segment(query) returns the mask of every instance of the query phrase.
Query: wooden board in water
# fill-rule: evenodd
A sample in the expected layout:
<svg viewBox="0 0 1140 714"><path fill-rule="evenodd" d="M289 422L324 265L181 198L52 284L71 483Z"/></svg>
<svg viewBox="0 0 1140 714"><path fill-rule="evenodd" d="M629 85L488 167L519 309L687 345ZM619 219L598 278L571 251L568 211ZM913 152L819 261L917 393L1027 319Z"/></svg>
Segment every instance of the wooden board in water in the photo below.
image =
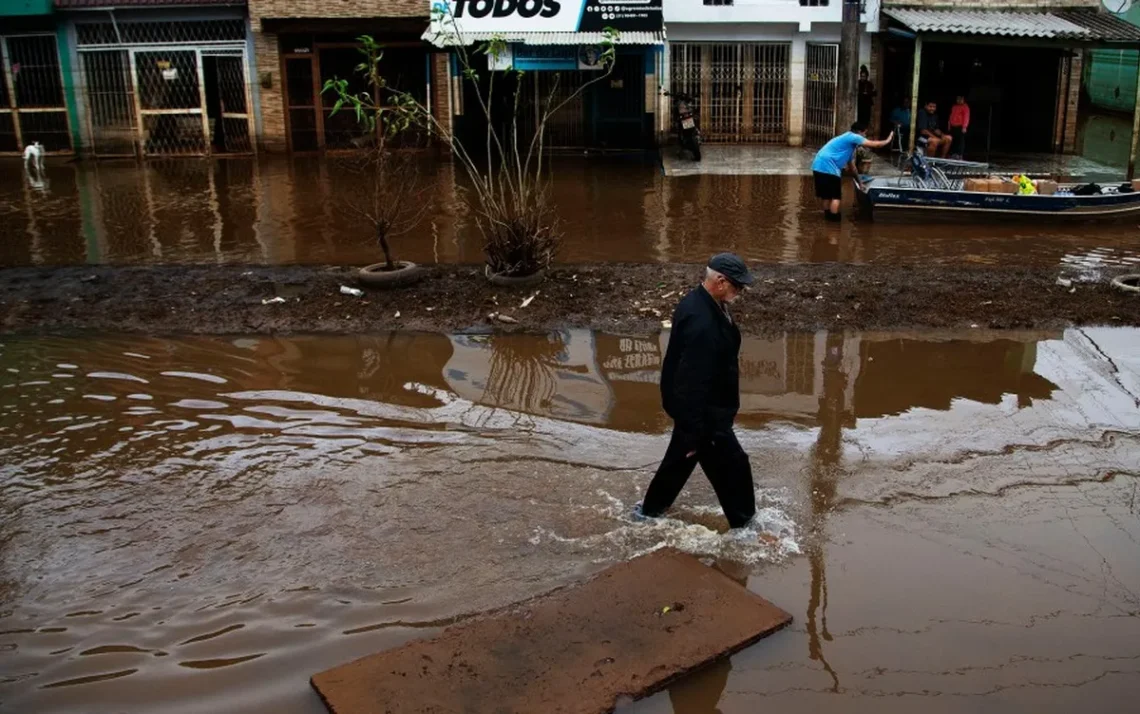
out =
<svg viewBox="0 0 1140 714"><path fill-rule="evenodd" d="M555 714L598 714L612 710L619 696L640 698L656 691L678 676L745 647L790 623L791 616L695 558L672 550L662 550L607 569L586 582L450 628L434 639L412 642L398 648L375 654L315 675L311 682L333 714L436 712L507 712Z"/></svg>

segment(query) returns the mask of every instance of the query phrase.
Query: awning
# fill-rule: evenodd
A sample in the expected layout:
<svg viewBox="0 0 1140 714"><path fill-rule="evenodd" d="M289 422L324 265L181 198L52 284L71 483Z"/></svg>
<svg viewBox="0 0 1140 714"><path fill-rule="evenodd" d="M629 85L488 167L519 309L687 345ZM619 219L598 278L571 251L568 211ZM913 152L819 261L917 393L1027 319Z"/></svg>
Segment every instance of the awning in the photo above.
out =
<svg viewBox="0 0 1140 714"><path fill-rule="evenodd" d="M1083 43L1140 43L1140 28L1110 14L1091 9L1056 10L1045 12L994 10L943 10L912 8L885 8L882 13L915 32L960 35L976 35L1015 38L1029 38L1053 40L1071 40Z"/></svg>
<svg viewBox="0 0 1140 714"><path fill-rule="evenodd" d="M489 41L498 37L508 43L531 45L587 46L602 44L607 38L603 32L513 32L507 33L473 32L464 33L461 39L453 33L438 33L430 28L422 34L422 39L440 48L462 44L469 45ZM619 33L616 45L665 45L665 32L636 32L632 31Z"/></svg>

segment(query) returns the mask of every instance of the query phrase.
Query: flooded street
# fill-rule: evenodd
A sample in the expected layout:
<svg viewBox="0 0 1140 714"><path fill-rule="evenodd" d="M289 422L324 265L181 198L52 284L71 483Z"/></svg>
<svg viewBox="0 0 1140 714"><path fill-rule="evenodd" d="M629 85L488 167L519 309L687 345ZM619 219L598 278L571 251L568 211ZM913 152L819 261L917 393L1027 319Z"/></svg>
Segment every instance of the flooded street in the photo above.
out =
<svg viewBox="0 0 1140 714"><path fill-rule="evenodd" d="M556 159L552 195L566 235L560 261L695 262L719 250L734 250L750 261L777 263L840 262L891 264L975 264L1089 268L1140 265L1135 223L1087 225L912 225L846 221L840 226L821 221L809 176L696 176L665 178L656 159L639 156ZM100 263L250 262L280 264L364 264L380 259L363 226L346 204L361 187L353 174L344 170L344 158L277 157L260 161L245 159L206 161L49 163L47 185L30 186L14 161L0 175L0 266ZM424 157L418 177L433 202L432 211L414 231L400 238L396 248L399 257L422 262L481 262L481 240L459 197L465 180L451 163Z"/></svg>
<svg viewBox="0 0 1140 714"><path fill-rule="evenodd" d="M796 616L791 628L622 712L695 714L754 712L773 705L786 712L1009 712L1128 711L1140 694L1140 470L1140 330L1076 328L1057 332L793 333L744 340L740 440L752 459L761 511L754 526L728 536L711 488L698 473L666 519L638 524L629 517L667 444L669 423L660 410L656 382L666 338L569 330L544 336L395 333L368 336L184 338L5 338L0 348L0 710L18 712L324 712L307 679L318 670L434 632L457 619L549 590L665 544L701 556ZM254 173L227 214L247 216L241 229L223 220L222 255L270 260L327 260L338 245L313 237L282 253L282 215L247 200L265 173ZM189 213L177 232L173 212L157 230L165 259L209 259L211 225ZM103 260L148 260L147 239L120 228L99 237ZM42 255L84 261L84 247L41 242ZM52 236L87 225L61 211L51 218ZM610 212L644 231L644 212ZM117 220L151 220L123 203ZM318 236L322 225L306 218L304 234Z"/></svg>

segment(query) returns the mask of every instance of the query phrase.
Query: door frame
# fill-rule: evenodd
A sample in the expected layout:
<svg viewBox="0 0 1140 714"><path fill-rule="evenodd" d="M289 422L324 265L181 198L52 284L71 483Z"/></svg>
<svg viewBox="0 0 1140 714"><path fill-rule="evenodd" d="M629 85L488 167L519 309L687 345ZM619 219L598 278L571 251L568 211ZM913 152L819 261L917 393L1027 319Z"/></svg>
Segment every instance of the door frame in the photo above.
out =
<svg viewBox="0 0 1140 714"><path fill-rule="evenodd" d="M246 114L225 114L234 118L245 118L249 133L251 150L247 152L227 152L227 155L256 155L256 122L253 107L252 89L248 79L249 61L245 45L229 41L192 44L125 44L81 45L76 48L78 55L114 50L127 52L131 99L134 107L134 125L138 156L213 156L202 59L204 55L240 58L242 65L242 76L245 87ZM178 109L143 109L139 89L137 53L156 53L189 52L194 54L194 65L198 74L197 86L199 98L198 106ZM144 115L165 115L200 115L203 133L204 151L200 153L175 154L147 153L146 149ZM80 62L79 70L86 88L93 86L85 63ZM88 133L88 145L94 147L94 128L89 118L86 129Z"/></svg>
<svg viewBox="0 0 1140 714"><path fill-rule="evenodd" d="M319 48L325 45L313 43L309 52L280 52L280 69L285 131L287 143L287 152L292 153L315 153L325 151L324 117L320 94L320 73ZM313 104L311 108L315 116L315 126L317 145L316 149L299 151L294 149L293 144L291 109L287 68L287 61L296 59L309 59L312 79Z"/></svg>

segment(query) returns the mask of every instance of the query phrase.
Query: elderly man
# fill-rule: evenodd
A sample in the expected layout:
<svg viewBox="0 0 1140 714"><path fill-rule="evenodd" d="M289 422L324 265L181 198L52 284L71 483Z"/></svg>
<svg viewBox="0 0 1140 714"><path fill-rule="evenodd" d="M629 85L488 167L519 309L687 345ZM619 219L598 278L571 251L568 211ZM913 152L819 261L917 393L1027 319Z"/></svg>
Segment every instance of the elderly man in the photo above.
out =
<svg viewBox="0 0 1140 714"><path fill-rule="evenodd" d="M754 281L744 262L734 254L722 252L709 260L704 281L681 300L673 315L673 327L662 369L661 388L664 409L674 422L672 437L663 460L645 495L639 514L650 517L659 516L671 506L698 462L711 483L731 528L738 528L747 524L755 514L755 498L750 463L733 433L733 422L739 407L739 374L738 359L741 337L727 307Z"/></svg>

